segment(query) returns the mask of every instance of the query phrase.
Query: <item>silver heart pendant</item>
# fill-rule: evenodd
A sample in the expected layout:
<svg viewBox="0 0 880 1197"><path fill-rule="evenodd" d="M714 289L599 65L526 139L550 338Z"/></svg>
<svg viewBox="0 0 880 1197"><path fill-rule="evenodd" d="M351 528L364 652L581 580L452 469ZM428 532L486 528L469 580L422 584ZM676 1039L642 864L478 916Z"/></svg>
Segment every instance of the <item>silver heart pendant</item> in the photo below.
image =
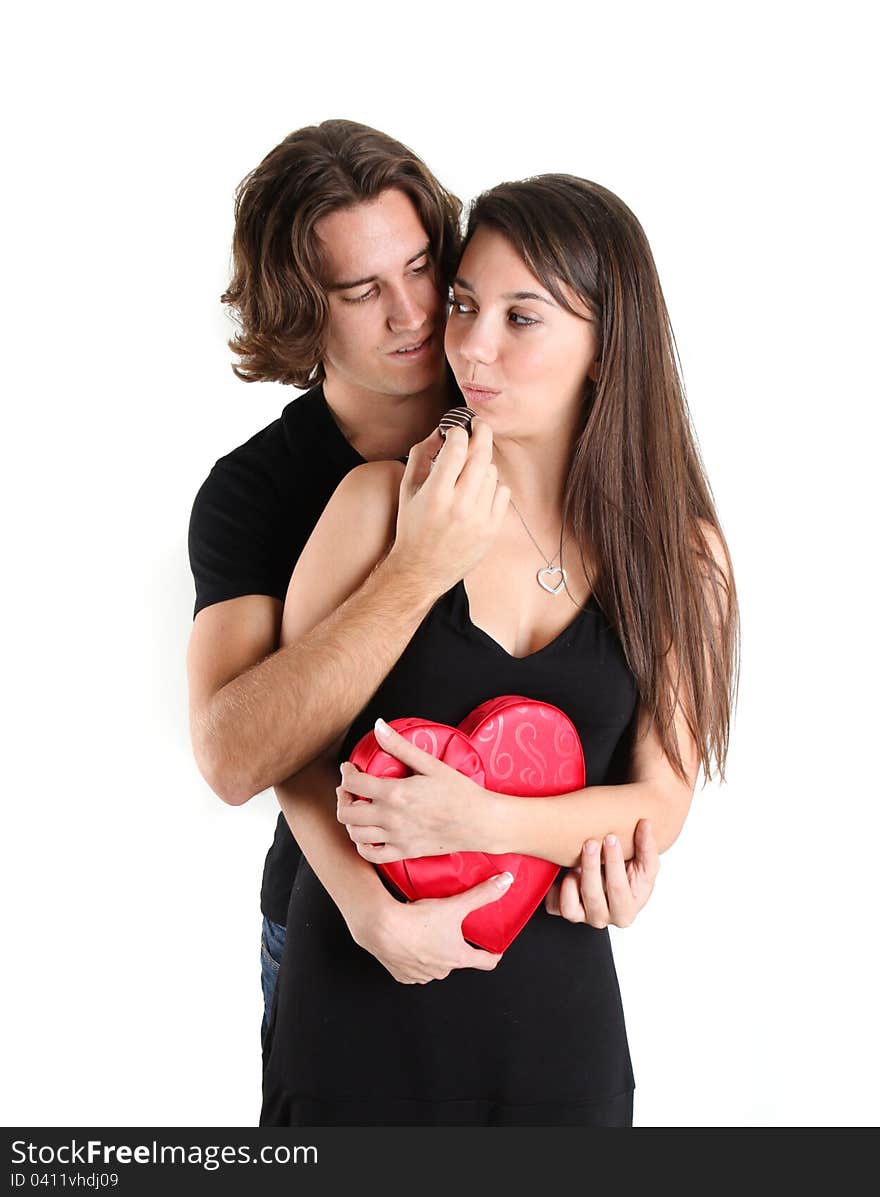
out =
<svg viewBox="0 0 880 1197"><path fill-rule="evenodd" d="M540 586L546 591L552 595L557 595L562 591L566 584L567 578L567 572L562 566L548 566L537 572L537 580ZM560 579L555 586L551 585L549 581L544 579L554 575L561 575Z"/></svg>

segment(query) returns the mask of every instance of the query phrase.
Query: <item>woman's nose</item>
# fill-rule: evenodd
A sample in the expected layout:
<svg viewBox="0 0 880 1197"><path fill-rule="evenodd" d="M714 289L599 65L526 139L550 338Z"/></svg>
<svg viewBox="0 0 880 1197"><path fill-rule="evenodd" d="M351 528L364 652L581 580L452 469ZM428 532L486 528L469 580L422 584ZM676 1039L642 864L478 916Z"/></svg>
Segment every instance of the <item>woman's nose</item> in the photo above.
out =
<svg viewBox="0 0 880 1197"><path fill-rule="evenodd" d="M488 326L477 318L471 325L460 342L460 352L465 359L475 364L491 364L497 358L497 346Z"/></svg>

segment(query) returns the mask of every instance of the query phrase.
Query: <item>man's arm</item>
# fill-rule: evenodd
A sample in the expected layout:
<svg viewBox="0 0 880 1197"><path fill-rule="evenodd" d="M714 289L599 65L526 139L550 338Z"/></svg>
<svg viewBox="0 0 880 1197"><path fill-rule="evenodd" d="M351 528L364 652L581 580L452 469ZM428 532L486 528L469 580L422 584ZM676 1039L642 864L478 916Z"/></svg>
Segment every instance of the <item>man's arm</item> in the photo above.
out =
<svg viewBox="0 0 880 1197"><path fill-rule="evenodd" d="M276 650L282 615L282 602L265 596L248 596L213 605L200 612L194 623L188 650L191 737L197 763L208 784L225 802L236 806L298 770L330 744L355 717L396 661L436 597L427 592L417 578L396 570L394 561L381 563L358 590L325 621L297 643Z"/></svg>
<svg viewBox="0 0 880 1197"><path fill-rule="evenodd" d="M314 614L308 608L313 585L300 588L295 616L299 626L293 642L276 651L282 618L280 602L259 594L218 603L201 611L194 622L188 653L191 734L195 756L203 776L223 800L235 806L292 775L334 742L367 702L400 655L434 601L479 561L498 529L510 491L497 485L497 472L491 464L491 434L487 425L475 420L472 439L457 428L442 442L436 433L412 449L405 473L399 463L383 463L386 489L363 485L364 466L350 473L337 490L348 501L328 507L319 523L323 542L345 544L347 511L358 509L358 527L370 543L357 557L365 563L359 572L341 568L334 601L327 607L327 588L322 588L322 609ZM325 552L322 569L336 573L336 562ZM389 505L388 487L396 491Z"/></svg>
<svg viewBox="0 0 880 1197"><path fill-rule="evenodd" d="M545 899L546 913L561 916L572 923L586 923L599 930L611 925L623 928L631 924L650 898L660 867L659 854L650 821L641 819L634 832L635 855L625 861L619 839L613 834L605 837L601 844L596 840L586 840L581 852L580 863L568 871L552 886Z"/></svg>
<svg viewBox="0 0 880 1197"><path fill-rule="evenodd" d="M499 898L505 890L492 879L452 898L401 904L388 893L374 869L360 858L335 816L334 791L339 779L338 756L341 738L333 735L329 748L293 777L275 786L275 792L293 835L316 874L341 913L355 942L373 955L400 983L424 983L447 976L452 969L470 967L484 970L493 969L501 957L472 948L463 938L460 924L470 911ZM398 463L374 463L350 474L349 483L338 488L301 556L290 583L281 622L281 649L295 648L344 607L351 592L376 563L394 529L398 500L409 502L407 475L401 483ZM479 496L466 491L458 496L468 517L490 530L500 524L504 511L492 512L493 503L488 486ZM447 458L446 475L441 471L425 485L426 497L443 499L454 479ZM417 559L417 545L410 540L410 523L398 520L398 542L406 547L406 559ZM347 690L340 690L332 719L335 724L351 700ZM448 511L454 538L456 517ZM426 542L443 550L443 540ZM438 500L438 511L447 505Z"/></svg>

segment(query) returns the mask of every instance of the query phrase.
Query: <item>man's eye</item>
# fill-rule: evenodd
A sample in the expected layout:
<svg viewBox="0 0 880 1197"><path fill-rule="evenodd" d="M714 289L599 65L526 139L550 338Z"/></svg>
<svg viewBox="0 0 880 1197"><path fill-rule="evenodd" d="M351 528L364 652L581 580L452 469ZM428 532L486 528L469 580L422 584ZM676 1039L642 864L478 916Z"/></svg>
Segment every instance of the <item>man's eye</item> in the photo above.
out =
<svg viewBox="0 0 880 1197"><path fill-rule="evenodd" d="M427 272L431 268L431 264L430 260L426 260L422 265L413 268L412 273L415 274L423 274Z"/></svg>

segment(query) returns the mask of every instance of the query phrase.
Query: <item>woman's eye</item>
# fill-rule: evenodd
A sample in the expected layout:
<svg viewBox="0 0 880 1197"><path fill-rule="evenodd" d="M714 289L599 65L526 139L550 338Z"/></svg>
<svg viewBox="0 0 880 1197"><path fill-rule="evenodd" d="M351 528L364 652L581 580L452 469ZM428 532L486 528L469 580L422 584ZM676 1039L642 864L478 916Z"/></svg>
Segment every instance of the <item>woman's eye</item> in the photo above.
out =
<svg viewBox="0 0 880 1197"><path fill-rule="evenodd" d="M467 314L471 313L476 309L462 301L457 300L453 297L450 297L450 302L452 309L458 314Z"/></svg>
<svg viewBox="0 0 880 1197"><path fill-rule="evenodd" d="M359 296L348 298L350 297L345 297L345 302L350 303L361 303L370 298L376 293L376 289L372 287L369 291Z"/></svg>
<svg viewBox="0 0 880 1197"><path fill-rule="evenodd" d="M426 273L430 269L431 265L430 259L418 267L414 267L412 273L417 275Z"/></svg>
<svg viewBox="0 0 880 1197"><path fill-rule="evenodd" d="M522 327L531 326L540 322L536 319L523 316L518 313L510 312L510 320L517 326Z"/></svg>

